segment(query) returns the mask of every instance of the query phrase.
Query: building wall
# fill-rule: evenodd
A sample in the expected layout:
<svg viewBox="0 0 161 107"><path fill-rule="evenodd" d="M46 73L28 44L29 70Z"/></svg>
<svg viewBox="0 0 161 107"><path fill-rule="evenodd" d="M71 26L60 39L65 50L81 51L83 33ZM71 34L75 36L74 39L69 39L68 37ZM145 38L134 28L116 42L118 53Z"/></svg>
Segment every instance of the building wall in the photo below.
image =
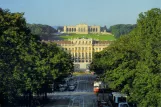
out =
<svg viewBox="0 0 161 107"><path fill-rule="evenodd" d="M70 33L83 34L96 33L100 33L100 26L89 26L86 24L79 24L75 26L64 26L64 33Z"/></svg>
<svg viewBox="0 0 161 107"><path fill-rule="evenodd" d="M88 39L83 38L79 39L74 39L66 41L52 41L58 44L57 45L61 47L62 49L63 50L71 54L74 62L75 67L75 71L85 70L89 68L88 66L89 66L92 61L92 56L94 52L99 52L103 50L105 48L109 46L111 42L109 41L96 41L92 39Z"/></svg>

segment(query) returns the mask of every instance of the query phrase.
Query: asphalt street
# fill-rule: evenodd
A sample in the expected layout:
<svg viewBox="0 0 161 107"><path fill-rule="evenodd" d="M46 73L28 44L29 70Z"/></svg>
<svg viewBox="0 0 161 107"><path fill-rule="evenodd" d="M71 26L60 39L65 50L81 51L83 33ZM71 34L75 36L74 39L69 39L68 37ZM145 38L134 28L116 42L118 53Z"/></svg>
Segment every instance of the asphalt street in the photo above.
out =
<svg viewBox="0 0 161 107"><path fill-rule="evenodd" d="M76 76L74 77L78 83L76 89L73 91L56 92L48 94L49 99L50 97L50 102L44 107L97 107L96 104L97 106L96 100L97 98L93 91L93 83L95 79L95 76L91 75L83 75L79 76Z"/></svg>

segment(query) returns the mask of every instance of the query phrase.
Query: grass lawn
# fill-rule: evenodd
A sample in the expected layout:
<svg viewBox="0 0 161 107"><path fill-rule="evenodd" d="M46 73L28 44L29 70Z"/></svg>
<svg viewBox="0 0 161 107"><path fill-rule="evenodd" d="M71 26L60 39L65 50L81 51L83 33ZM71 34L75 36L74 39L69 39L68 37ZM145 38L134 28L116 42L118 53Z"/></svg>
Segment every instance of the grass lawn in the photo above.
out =
<svg viewBox="0 0 161 107"><path fill-rule="evenodd" d="M73 72L74 77L75 76L79 76L81 75L92 74L90 72L80 71L76 71L78 72Z"/></svg>
<svg viewBox="0 0 161 107"><path fill-rule="evenodd" d="M59 37L62 38L65 40L77 38L91 38L97 40L103 40L101 41L106 40L116 40L116 39L113 35L107 34L65 34L62 36Z"/></svg>

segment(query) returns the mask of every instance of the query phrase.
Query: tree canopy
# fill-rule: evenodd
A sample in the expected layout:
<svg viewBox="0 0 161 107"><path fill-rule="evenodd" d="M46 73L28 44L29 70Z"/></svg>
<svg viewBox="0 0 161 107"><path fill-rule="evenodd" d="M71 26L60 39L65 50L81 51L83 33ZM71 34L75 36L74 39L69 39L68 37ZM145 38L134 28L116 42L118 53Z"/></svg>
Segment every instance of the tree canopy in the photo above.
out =
<svg viewBox="0 0 161 107"><path fill-rule="evenodd" d="M122 35L125 35L132 31L136 26L136 24L118 24L116 25L110 26L109 31L110 32L117 38L118 38Z"/></svg>
<svg viewBox="0 0 161 107"><path fill-rule="evenodd" d="M137 27L131 32L125 36L122 36L107 48L103 51L98 53L95 53L93 61L91 65L91 69L95 71L96 73L100 72L96 69L101 69L103 73L103 80L107 82L108 83L110 88L126 93L129 95L128 99L130 100L128 101L136 102L139 106L140 107L159 107L161 104L161 84L160 86L161 80L161 57L161 21L161 9L155 8L152 9L147 11L148 12L140 13L137 22Z"/></svg>
<svg viewBox="0 0 161 107"><path fill-rule="evenodd" d="M10 106L16 106L18 100L16 99L20 96L29 96L29 99L33 100L32 99L33 94L40 94L49 92L48 88L50 84L52 84L53 80L63 74L67 74L73 71L73 63L70 55L58 48L56 44L52 43L47 43L41 42L39 36L31 33L30 29L28 28L24 17L22 13L12 13L8 10L6 10L0 9L0 53L1 51L0 60L0 104ZM30 103L26 101L27 102L25 103L30 105Z"/></svg>
<svg viewBox="0 0 161 107"><path fill-rule="evenodd" d="M52 37L55 35L53 34L57 32L57 30L52 27L48 25L36 24L27 24L27 26L31 31L32 34L39 35L41 39L47 40L47 39Z"/></svg>

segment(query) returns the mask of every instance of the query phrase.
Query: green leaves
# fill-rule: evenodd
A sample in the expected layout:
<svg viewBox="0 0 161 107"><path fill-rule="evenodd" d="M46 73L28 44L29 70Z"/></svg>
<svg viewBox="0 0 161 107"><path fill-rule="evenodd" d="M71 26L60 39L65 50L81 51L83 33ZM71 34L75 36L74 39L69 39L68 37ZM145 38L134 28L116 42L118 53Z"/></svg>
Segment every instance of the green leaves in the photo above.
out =
<svg viewBox="0 0 161 107"><path fill-rule="evenodd" d="M46 38L51 37L55 35L53 34L57 32L57 30L51 27L52 26L38 24L27 24L27 27L31 30L32 34L38 35L43 39L48 39Z"/></svg>
<svg viewBox="0 0 161 107"><path fill-rule="evenodd" d="M154 107L158 107L160 106L161 92L160 90L161 86L161 68L160 70L161 61L160 57L161 51L161 22L161 10L156 8L155 8L139 15L139 19L137 21L137 27L130 33L128 35L122 36L118 39L111 45L103 51L94 55L92 65L91 65L93 69L96 73L100 71L94 68L97 68L104 71L105 78L104 79L109 85L110 88L126 93L129 95L129 101L137 102L140 107L145 107L149 106Z"/></svg>
<svg viewBox="0 0 161 107"><path fill-rule="evenodd" d="M116 25L110 26L110 29L109 29L112 33L112 35L113 33L115 37L118 38L123 35L127 34L136 27L135 23L134 25L130 24L118 24Z"/></svg>
<svg viewBox="0 0 161 107"><path fill-rule="evenodd" d="M7 102L7 104L11 103L11 106L15 106L13 104L18 96L23 95L31 95L37 93L47 93L48 91L48 86L53 83L53 80L57 77L62 74L67 74L73 70L73 63L71 60L71 56L66 53L61 51L56 45L56 44L51 43L47 44L40 42L40 40L37 35L35 35L31 34L30 30L26 27L26 23L24 17L23 19L23 14L17 13L10 13L9 11L1 10L0 8L0 53L1 51L0 60L0 98L1 98L3 102Z"/></svg>

